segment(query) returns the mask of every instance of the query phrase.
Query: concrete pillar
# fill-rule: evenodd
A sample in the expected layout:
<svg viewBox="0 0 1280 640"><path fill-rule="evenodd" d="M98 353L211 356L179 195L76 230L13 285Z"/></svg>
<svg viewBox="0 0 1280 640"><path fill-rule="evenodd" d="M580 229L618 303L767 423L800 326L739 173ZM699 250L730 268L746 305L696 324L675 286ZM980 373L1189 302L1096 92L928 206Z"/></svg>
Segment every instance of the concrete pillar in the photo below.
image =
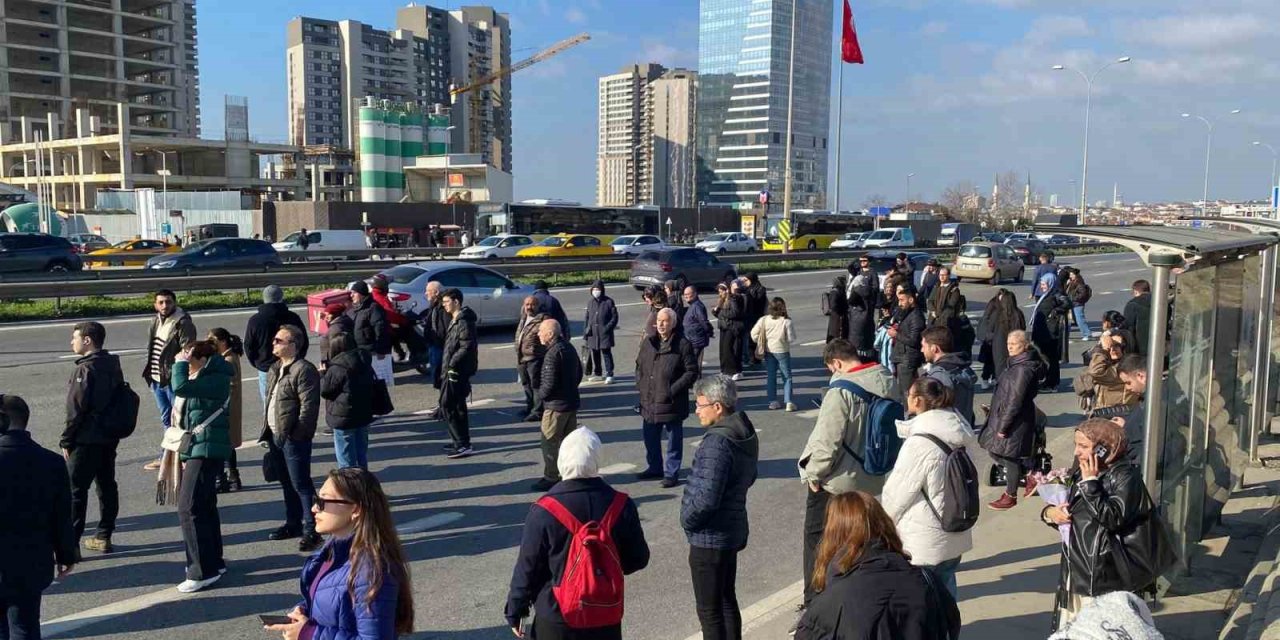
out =
<svg viewBox="0 0 1280 640"><path fill-rule="evenodd" d="M1248 447L1250 463L1255 464L1259 463L1258 450L1260 433L1269 427L1271 416L1267 402L1271 373L1271 345L1273 305L1275 304L1275 283L1278 247L1273 245L1264 251L1261 262L1262 266L1260 300L1260 317L1257 322L1255 362L1253 369L1253 383L1251 407L1252 417Z"/></svg>
<svg viewBox="0 0 1280 640"><path fill-rule="evenodd" d="M119 142L118 151L121 177L120 184L121 189L133 189L132 168L132 150L130 142L130 130L128 118L129 107L124 103L117 103L117 116L119 124Z"/></svg>
<svg viewBox="0 0 1280 640"><path fill-rule="evenodd" d="M1163 373L1169 315L1169 287L1171 270L1184 264L1180 254L1161 251L1149 254L1148 263L1153 269L1150 333L1148 348L1147 384L1145 397L1145 431L1143 439L1142 471L1145 485L1152 496L1161 496L1157 466L1164 440L1165 407L1163 397Z"/></svg>

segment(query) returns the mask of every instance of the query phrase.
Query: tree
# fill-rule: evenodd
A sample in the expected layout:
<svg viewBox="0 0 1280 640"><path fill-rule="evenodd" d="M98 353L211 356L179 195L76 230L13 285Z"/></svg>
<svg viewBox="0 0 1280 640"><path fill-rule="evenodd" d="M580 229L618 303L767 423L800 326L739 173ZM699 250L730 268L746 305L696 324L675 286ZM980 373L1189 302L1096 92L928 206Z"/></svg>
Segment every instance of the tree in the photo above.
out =
<svg viewBox="0 0 1280 640"><path fill-rule="evenodd" d="M863 203L863 208L870 209L876 207L888 206L889 201L883 194L872 194L865 199Z"/></svg>
<svg viewBox="0 0 1280 640"><path fill-rule="evenodd" d="M1019 175L1016 171L1007 171L996 176L996 188L990 207L992 222L1002 228L1009 228L1014 222L1022 216L1024 195L1024 186Z"/></svg>
<svg viewBox="0 0 1280 640"><path fill-rule="evenodd" d="M941 198L941 203L948 213L956 219L968 222L977 222L980 217L980 211L978 207L977 188L972 182L966 180L951 185L944 189Z"/></svg>

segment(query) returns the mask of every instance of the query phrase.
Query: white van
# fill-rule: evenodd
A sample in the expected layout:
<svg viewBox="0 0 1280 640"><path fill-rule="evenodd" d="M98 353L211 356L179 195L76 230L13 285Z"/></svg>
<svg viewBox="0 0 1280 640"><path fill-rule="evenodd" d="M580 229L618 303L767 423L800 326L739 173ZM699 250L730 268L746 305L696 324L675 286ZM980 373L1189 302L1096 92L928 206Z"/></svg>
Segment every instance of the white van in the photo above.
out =
<svg viewBox="0 0 1280 640"><path fill-rule="evenodd" d="M872 232L862 240L862 248L910 248L915 247L915 239L912 229L905 227L901 228L883 228Z"/></svg>
<svg viewBox="0 0 1280 640"><path fill-rule="evenodd" d="M307 232L308 247L304 250L298 243L302 232L296 231L272 245L281 255L283 261L313 260L342 260L345 256L322 256L310 257L302 255L306 251L366 250L370 248L366 234L360 230L336 230L320 229ZM365 259L368 255L352 254L345 259Z"/></svg>

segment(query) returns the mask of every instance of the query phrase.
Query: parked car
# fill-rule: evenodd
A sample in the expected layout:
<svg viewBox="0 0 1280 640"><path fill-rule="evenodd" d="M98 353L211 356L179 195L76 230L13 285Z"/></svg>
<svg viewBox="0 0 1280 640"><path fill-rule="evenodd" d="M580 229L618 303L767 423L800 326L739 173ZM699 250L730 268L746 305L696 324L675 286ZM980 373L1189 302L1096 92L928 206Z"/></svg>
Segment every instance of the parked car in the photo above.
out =
<svg viewBox="0 0 1280 640"><path fill-rule="evenodd" d="M636 255L652 250L661 250L668 247L660 237L652 235L624 235L615 239L609 244L615 254Z"/></svg>
<svg viewBox="0 0 1280 640"><path fill-rule="evenodd" d="M134 239L121 242L106 248L91 252L85 256L86 265L90 268L98 268L108 266L143 266L148 259L163 254L180 252L182 248L164 241L148 239Z"/></svg>
<svg viewBox="0 0 1280 640"><path fill-rule="evenodd" d="M270 244L262 240L239 238L217 238L195 242L185 247L180 252L152 257L145 262L148 269L194 269L217 268L276 267L282 264L279 254Z"/></svg>
<svg viewBox="0 0 1280 640"><path fill-rule="evenodd" d="M98 234L86 234L74 234L68 237L68 240L79 253L83 254L110 247L111 243L102 236Z"/></svg>
<svg viewBox="0 0 1280 640"><path fill-rule="evenodd" d="M515 257L520 250L534 246L534 239L526 235L508 234L504 233L484 238L476 244L461 251L460 258L465 259L487 259L510 258Z"/></svg>
<svg viewBox="0 0 1280 640"><path fill-rule="evenodd" d="M559 234L546 238L542 241L529 247L519 250L515 256L523 258L534 257L544 258L551 257L584 257L613 255L613 249L603 244L596 236Z"/></svg>
<svg viewBox="0 0 1280 640"><path fill-rule="evenodd" d="M847 233L831 243L830 248L835 249L844 249L861 248L863 242L870 232L854 232Z"/></svg>
<svg viewBox="0 0 1280 640"><path fill-rule="evenodd" d="M434 260L398 265L380 273L388 279L388 298L403 311L421 314L428 308L425 292L426 286L430 281L438 281L443 288L457 288L463 293L464 301L478 316L478 325L486 327L518 324L523 300L535 291L532 286L515 283L506 276L492 269L469 262Z"/></svg>
<svg viewBox="0 0 1280 640"><path fill-rule="evenodd" d="M1001 233L991 231L993 232L984 232L975 236L970 240L973 242L986 242L1003 243L1007 239L1006 235Z"/></svg>
<svg viewBox="0 0 1280 640"><path fill-rule="evenodd" d="M898 228L884 228L870 232L862 242L862 246L866 248L914 248L916 244L913 229L906 227Z"/></svg>
<svg viewBox="0 0 1280 640"><path fill-rule="evenodd" d="M717 284L736 277L736 270L734 266L703 250L688 248L670 248L657 251L647 251L639 255L631 264L630 283L638 289L683 277L687 283L701 289L714 289Z"/></svg>
<svg viewBox="0 0 1280 640"><path fill-rule="evenodd" d="M239 228L237 224L231 223L209 223L199 225L188 231L197 241L218 238L234 238L239 236Z"/></svg>
<svg viewBox="0 0 1280 640"><path fill-rule="evenodd" d="M322 229L307 232L307 248L305 249L300 245L301 231L295 231L271 246L287 260L318 260L359 259L367 256L358 254L340 257L308 257L300 255L307 251L366 250L371 248L366 234L360 230L338 230Z"/></svg>
<svg viewBox="0 0 1280 640"><path fill-rule="evenodd" d="M1023 280L1026 266L1019 255L1009 245L989 242L977 242L961 245L951 273L958 278L988 281L991 285L999 285L1003 280L1011 278L1018 282Z"/></svg>
<svg viewBox="0 0 1280 640"><path fill-rule="evenodd" d="M759 249L756 239L739 232L713 233L696 244L695 248L708 252L715 253L740 252L753 252Z"/></svg>
<svg viewBox="0 0 1280 640"><path fill-rule="evenodd" d="M1074 236L1058 234L1052 234L1045 242L1049 245L1059 245L1074 244L1079 242L1078 238Z"/></svg>
<svg viewBox="0 0 1280 640"><path fill-rule="evenodd" d="M1035 233L1031 232L1014 232L1006 235L1005 242L1016 241L1035 240L1039 240Z"/></svg>
<svg viewBox="0 0 1280 640"><path fill-rule="evenodd" d="M38 233L0 233L0 273L43 272L60 273L83 270L83 262L72 244L66 238Z"/></svg>
<svg viewBox="0 0 1280 640"><path fill-rule="evenodd" d="M894 269L898 252L894 251L872 251L865 254L869 261L869 265L878 275L878 282L879 286L882 290L887 273ZM914 271L913 285L918 289L922 283L925 266L932 255L920 252L906 252Z"/></svg>
<svg viewBox="0 0 1280 640"><path fill-rule="evenodd" d="M1044 242L1036 238L1022 239L1015 239L1011 237L1004 242L1004 244L1014 250L1022 260L1025 265L1032 265L1036 263L1040 254L1047 251L1046 246Z"/></svg>

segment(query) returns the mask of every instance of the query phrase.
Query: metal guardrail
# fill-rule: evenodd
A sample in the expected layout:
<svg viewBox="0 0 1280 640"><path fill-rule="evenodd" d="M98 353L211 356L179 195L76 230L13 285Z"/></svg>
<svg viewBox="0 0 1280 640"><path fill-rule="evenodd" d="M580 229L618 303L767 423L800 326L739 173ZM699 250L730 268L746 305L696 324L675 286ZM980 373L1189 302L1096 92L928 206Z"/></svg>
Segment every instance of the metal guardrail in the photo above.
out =
<svg viewBox="0 0 1280 640"><path fill-rule="evenodd" d="M406 263L402 261L333 261L283 265L278 267L211 271L207 270L170 271L166 270L116 271L98 271L30 276L21 281L0 281L0 299L77 297L149 293L159 289L187 291L255 289L272 284L283 286L302 286L344 282L366 278L382 270ZM601 256L588 259L566 258L533 262L527 259L468 261L493 268L511 276L546 275L626 270L634 256ZM874 249L800 251L787 254L772 252L718 255L723 261L737 265L790 261L852 259L870 252L898 253L899 249ZM939 255L954 253L954 247L903 250L912 253ZM1066 249L1097 245L1056 245L1055 248Z"/></svg>

